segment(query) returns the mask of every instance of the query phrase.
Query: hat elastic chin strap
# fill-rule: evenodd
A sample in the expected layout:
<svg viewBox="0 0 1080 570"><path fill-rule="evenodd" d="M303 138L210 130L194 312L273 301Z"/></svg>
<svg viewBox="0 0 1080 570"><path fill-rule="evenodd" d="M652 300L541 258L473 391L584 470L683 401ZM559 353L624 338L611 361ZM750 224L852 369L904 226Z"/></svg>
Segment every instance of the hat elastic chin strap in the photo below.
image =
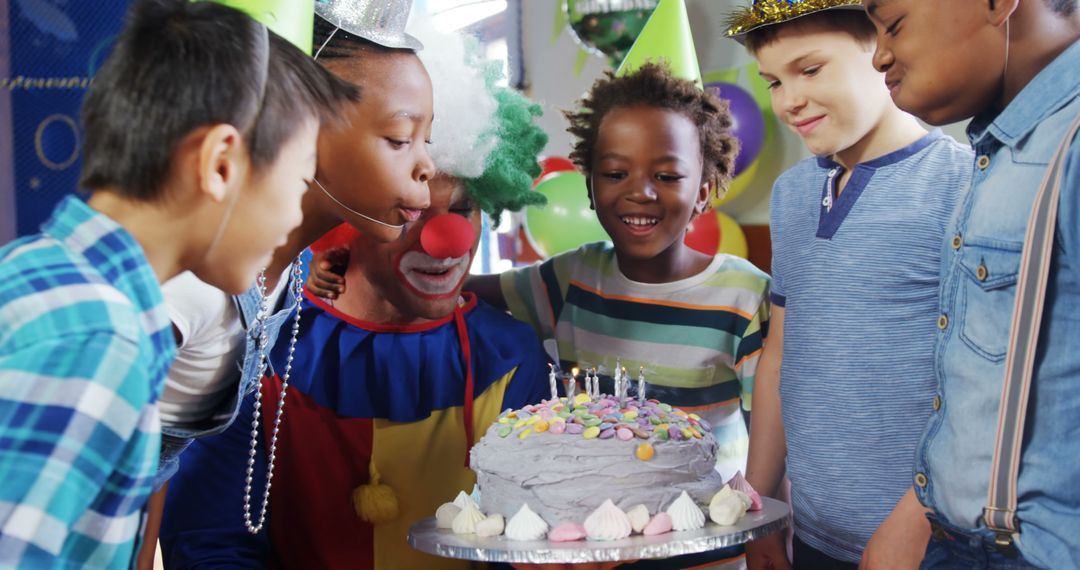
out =
<svg viewBox="0 0 1080 570"><path fill-rule="evenodd" d="M350 213L376 224L393 229L401 229L405 227L405 224L396 225L387 223L364 214L349 207L344 204L331 194L314 176L312 179L322 192L339 206Z"/></svg>

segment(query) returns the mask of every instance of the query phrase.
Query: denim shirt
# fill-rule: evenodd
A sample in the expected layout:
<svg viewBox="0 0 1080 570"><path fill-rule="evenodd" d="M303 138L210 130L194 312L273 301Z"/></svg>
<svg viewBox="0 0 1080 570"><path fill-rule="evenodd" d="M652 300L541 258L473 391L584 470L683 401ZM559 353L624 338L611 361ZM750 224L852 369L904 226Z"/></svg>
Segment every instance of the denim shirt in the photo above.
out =
<svg viewBox="0 0 1080 570"><path fill-rule="evenodd" d="M234 378L236 386L236 395L224 404L226 409L231 409L229 419L223 422L211 423L195 428L162 427L162 442L160 462L154 485L157 490L175 474L178 468L180 455L195 438L212 435L222 432L234 421L244 397L256 388L260 379L256 377L260 359L259 357L257 332L253 326L261 303L261 296L257 287L253 286L246 292L233 298L239 312L245 332L245 342L244 355ZM265 322L266 346L266 373L272 375L273 371L269 359L269 353L275 344L281 329L293 315L296 308L296 303L291 283L286 285L282 307L271 315ZM291 271L284 278L291 278Z"/></svg>
<svg viewBox="0 0 1080 570"><path fill-rule="evenodd" d="M1042 70L1000 114L975 117L968 131L976 156L971 189L963 199L943 245L940 305L935 361L939 382L932 417L917 451L914 478L918 498L958 528L986 530L982 515L987 496L1018 270L1031 207L1050 160L1080 108L1080 44L1076 42ZM1067 156L1050 273L1025 432L1018 486L1019 550L1030 563L1049 568L1080 568L1080 339L1080 141L1074 141Z"/></svg>

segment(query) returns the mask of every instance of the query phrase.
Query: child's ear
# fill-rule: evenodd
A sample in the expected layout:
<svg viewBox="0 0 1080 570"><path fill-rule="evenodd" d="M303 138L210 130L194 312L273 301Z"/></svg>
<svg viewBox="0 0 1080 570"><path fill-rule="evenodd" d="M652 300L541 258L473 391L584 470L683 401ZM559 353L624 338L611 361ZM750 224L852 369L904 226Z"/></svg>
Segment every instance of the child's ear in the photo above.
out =
<svg viewBox="0 0 1080 570"><path fill-rule="evenodd" d="M1019 0L987 0L989 3L989 9L987 14L988 22L995 27L1000 27L1009 19L1018 7Z"/></svg>
<svg viewBox="0 0 1080 570"><path fill-rule="evenodd" d="M198 172L201 192L207 194L214 200L220 202L228 195L230 189L236 186L242 180L249 165L249 156L241 134L234 126L220 123L209 128L203 136L199 149Z"/></svg>
<svg viewBox="0 0 1080 570"><path fill-rule="evenodd" d="M710 203L710 199L712 192L712 181L703 181L699 187L699 192L695 202L694 212L698 214L705 212L708 208Z"/></svg>

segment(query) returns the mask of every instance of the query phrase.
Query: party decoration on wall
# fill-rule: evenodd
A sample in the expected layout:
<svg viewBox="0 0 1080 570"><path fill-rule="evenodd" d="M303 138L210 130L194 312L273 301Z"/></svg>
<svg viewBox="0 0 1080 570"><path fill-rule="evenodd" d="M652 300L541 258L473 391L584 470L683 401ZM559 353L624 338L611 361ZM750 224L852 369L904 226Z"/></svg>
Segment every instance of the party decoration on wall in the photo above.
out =
<svg viewBox="0 0 1080 570"><path fill-rule="evenodd" d="M548 201L544 208L529 207L526 213L525 227L527 236L532 245L540 254L548 257L577 248L587 243L610 239L589 206L589 200L585 177L577 171L554 172L541 180L535 190L545 195Z"/></svg>
<svg viewBox="0 0 1080 570"><path fill-rule="evenodd" d="M748 243L745 234L737 221L722 212L715 212L719 228L720 239L716 252L733 255L739 257L746 258L748 254Z"/></svg>
<svg viewBox="0 0 1080 570"><path fill-rule="evenodd" d="M38 231L58 201L78 189L83 139L79 126L79 112L84 95L101 63L110 52L123 23L128 2L52 2L21 0L3 3L0 28L3 66L0 87L7 101L0 125L0 172L0 242Z"/></svg>
<svg viewBox="0 0 1080 570"><path fill-rule="evenodd" d="M212 0L222 4L244 11L276 33L288 40L306 53L311 54L314 20L314 0Z"/></svg>
<svg viewBox="0 0 1080 570"><path fill-rule="evenodd" d="M733 175L738 176L756 159L764 144L766 131L765 119L754 97L748 92L739 86L729 83L710 83L705 85L706 90L711 91L720 98L728 101L730 113L733 121L731 132L740 142L740 150L735 162Z"/></svg>
<svg viewBox="0 0 1080 570"><path fill-rule="evenodd" d="M616 72L618 76L629 74L649 61L658 62L662 60L670 66L673 75L696 82L698 86L702 86L701 75L684 0L660 0L648 21Z"/></svg>
<svg viewBox="0 0 1080 570"><path fill-rule="evenodd" d="M564 6L567 19L574 36L585 49L595 54L607 56L614 66L618 66L639 35L657 4L657 0L566 0Z"/></svg>

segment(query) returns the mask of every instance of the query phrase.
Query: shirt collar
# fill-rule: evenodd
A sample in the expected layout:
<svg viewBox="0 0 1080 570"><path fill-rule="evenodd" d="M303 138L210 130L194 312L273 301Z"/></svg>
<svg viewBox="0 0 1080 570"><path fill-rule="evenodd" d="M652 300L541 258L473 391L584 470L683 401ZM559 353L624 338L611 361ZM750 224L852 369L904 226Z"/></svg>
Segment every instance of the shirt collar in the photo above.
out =
<svg viewBox="0 0 1080 570"><path fill-rule="evenodd" d="M1004 111L997 113L991 108L975 116L966 131L973 146L988 133L1007 146L1014 146L1045 119L1080 94L1080 41L1076 41L1036 75L1009 104Z"/></svg>
<svg viewBox="0 0 1080 570"><path fill-rule="evenodd" d="M874 169L881 168L901 161L917 153L944 136L940 129L934 129L928 133L912 143L904 147L865 162L860 163L855 167L864 167ZM816 156L818 166L825 169L841 166L829 156Z"/></svg>

